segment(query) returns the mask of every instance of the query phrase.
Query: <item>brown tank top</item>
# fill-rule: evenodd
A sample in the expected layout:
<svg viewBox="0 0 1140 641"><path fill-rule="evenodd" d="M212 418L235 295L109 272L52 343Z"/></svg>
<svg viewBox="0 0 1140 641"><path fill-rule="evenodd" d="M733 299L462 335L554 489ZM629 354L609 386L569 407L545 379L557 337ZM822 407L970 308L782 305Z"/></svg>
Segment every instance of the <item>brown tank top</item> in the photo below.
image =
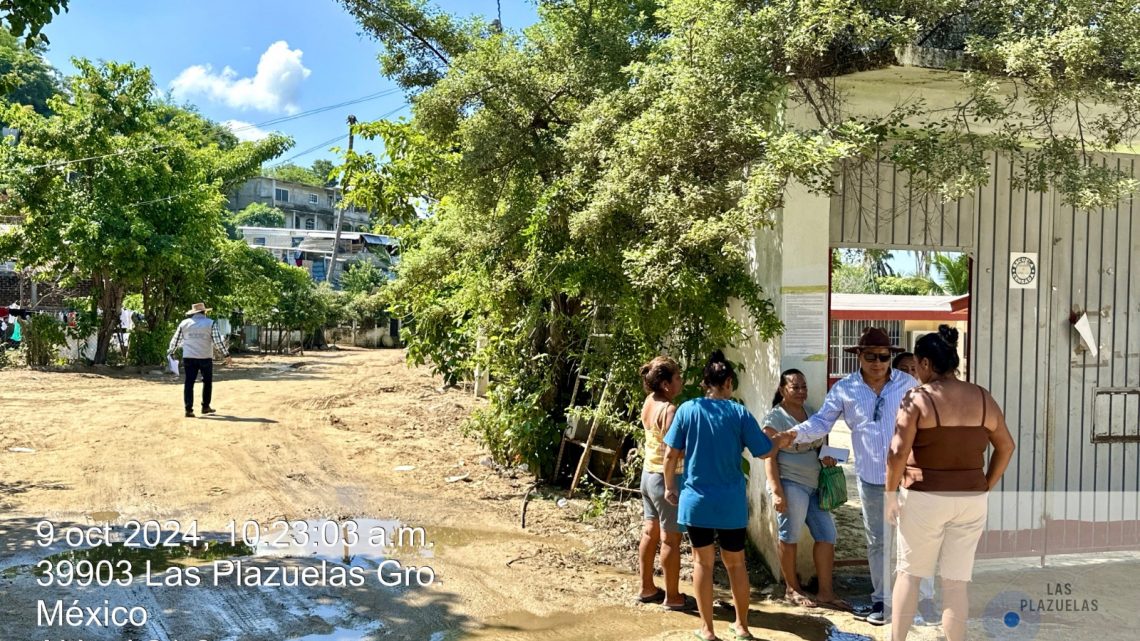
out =
<svg viewBox="0 0 1140 641"><path fill-rule="evenodd" d="M909 490L944 493L984 492L989 489L984 470L984 456L989 444L990 433L985 424L987 404L984 389L978 387L982 403L982 418L979 425L957 426L943 426L932 396L926 390L920 389L930 402L935 415L936 427L918 429L904 475L903 486Z"/></svg>

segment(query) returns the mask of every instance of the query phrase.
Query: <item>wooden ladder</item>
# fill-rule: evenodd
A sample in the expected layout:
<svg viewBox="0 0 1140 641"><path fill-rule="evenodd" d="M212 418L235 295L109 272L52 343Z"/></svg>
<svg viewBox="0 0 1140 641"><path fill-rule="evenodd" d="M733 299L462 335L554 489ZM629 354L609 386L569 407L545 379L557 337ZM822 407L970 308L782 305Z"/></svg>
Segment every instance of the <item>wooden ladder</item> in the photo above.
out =
<svg viewBox="0 0 1140 641"><path fill-rule="evenodd" d="M582 448L582 453L574 470L568 495L572 497L588 467L591 454L595 452L613 457L604 482L609 483L616 469L620 455L620 451L593 444L600 424L599 415L605 411L612 380L612 369L607 372L591 419L589 432L585 440L576 439L564 432L555 468L555 475L561 469L561 465L568 443ZM572 392L569 410L578 407L578 395L582 391L583 381L588 380L588 374L582 369L585 357L598 340L607 340L612 338L612 334L599 332L599 308L595 308L590 329L583 352L583 359L579 367Z"/></svg>

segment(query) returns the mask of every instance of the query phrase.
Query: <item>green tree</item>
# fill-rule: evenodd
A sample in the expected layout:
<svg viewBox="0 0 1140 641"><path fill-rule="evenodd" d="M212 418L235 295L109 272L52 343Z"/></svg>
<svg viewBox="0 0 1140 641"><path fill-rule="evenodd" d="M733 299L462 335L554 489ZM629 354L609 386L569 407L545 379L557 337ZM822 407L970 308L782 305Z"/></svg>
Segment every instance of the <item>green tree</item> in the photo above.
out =
<svg viewBox="0 0 1140 641"><path fill-rule="evenodd" d="M939 290L948 295L964 295L969 293L970 283L970 270L969 255L964 253L953 256L947 254L939 253L933 257L933 267L940 283Z"/></svg>
<svg viewBox="0 0 1140 641"><path fill-rule="evenodd" d="M310 171L324 184L335 184L336 180L332 175L336 168L332 161L325 159L318 159L311 164Z"/></svg>
<svg viewBox="0 0 1140 641"><path fill-rule="evenodd" d="M1054 185L1067 203L1081 208L1113 202L1137 185L1131 177L1091 160L1093 151L1133 140L1140 123L1140 50L1128 35L1140 32L1140 16L1127 1L1079 0L1058 12L1055 2L929 0L907 3L855 0L833 2L709 0L566 0L539 3L539 22L523 32L501 32L479 17L458 20L418 0L340 0L367 33L382 41L382 71L407 90L414 109L410 122L358 124L359 135L384 139L385 157L345 154L352 200L405 223L399 278L385 289L397 313L415 321L408 340L410 358L430 362L450 381L468 375L477 362L488 368L494 381L490 406L474 422L498 456L542 463L557 437L576 371L612 372L620 405L638 399L637 363L665 348L695 367L710 349L773 337L782 327L750 273L750 240L772 222L790 180L828 194L841 163L883 158L909 173L914 190L952 199L990 180L988 154L996 150L1018 158L1013 184L1039 190ZM935 46L962 53L962 99L949 110L910 99L878 114L857 116L835 89L834 76L892 65L908 46ZM608 320L612 350L596 363L583 347L596 309ZM886 256L868 252L867 272L891 276ZM815 122L783 117L793 105L803 105ZM727 308L737 301L746 312L744 325Z"/></svg>
<svg viewBox="0 0 1140 641"><path fill-rule="evenodd" d="M0 23L16 37L24 37L27 45L31 46L38 43L48 44L48 39L40 30L50 22L54 16L67 11L70 0L0 0Z"/></svg>
<svg viewBox="0 0 1140 641"><path fill-rule="evenodd" d="M131 65L74 60L78 74L70 80L70 100L57 96L48 101L53 115L45 117L21 106L7 106L0 117L23 132L18 145L0 145L0 171L11 198L0 205L4 213L23 216L23 223L0 239L0 254L14 256L19 263L65 285L92 283L91 311L101 310L95 362L103 363L125 294L141 292L149 326L161 327L191 299L205 295L212 257L223 237L221 219L226 190L292 144L278 135L256 143L240 143L197 115L157 100L149 70Z"/></svg>
<svg viewBox="0 0 1140 641"><path fill-rule="evenodd" d="M831 290L836 293L865 294L875 293L875 281L870 275L866 267L862 265L857 265L842 263L837 267L833 268L831 279Z"/></svg>
<svg viewBox="0 0 1140 641"><path fill-rule="evenodd" d="M882 294L893 295L930 295L941 291L936 283L927 277L916 275L910 276L880 276L875 279L875 291Z"/></svg>
<svg viewBox="0 0 1140 641"><path fill-rule="evenodd" d="M59 73L43 58L44 52L41 45L27 47L4 29L0 28L0 93L7 102L30 106L38 113L45 115L50 113L47 104L49 98L61 92L63 88Z"/></svg>
<svg viewBox="0 0 1140 641"><path fill-rule="evenodd" d="M845 258L848 263L860 264L865 268L872 278L877 278L896 275L890 263L893 258L893 253L887 250L865 249L844 249Z"/></svg>
<svg viewBox="0 0 1140 641"><path fill-rule="evenodd" d="M229 237L233 239L237 239L237 228L242 226L280 228L286 227L286 215L279 209L263 203L252 203L240 211L227 214L225 223Z"/></svg>
<svg viewBox="0 0 1140 641"><path fill-rule="evenodd" d="M340 284L343 290L351 295L369 295L378 291L388 280L384 272L372 261L362 260L351 264L341 276Z"/></svg>
<svg viewBox="0 0 1140 641"><path fill-rule="evenodd" d="M320 176L311 169L306 168L290 163L286 164L271 167L263 171L263 175L273 178L314 186L324 186L328 179Z"/></svg>

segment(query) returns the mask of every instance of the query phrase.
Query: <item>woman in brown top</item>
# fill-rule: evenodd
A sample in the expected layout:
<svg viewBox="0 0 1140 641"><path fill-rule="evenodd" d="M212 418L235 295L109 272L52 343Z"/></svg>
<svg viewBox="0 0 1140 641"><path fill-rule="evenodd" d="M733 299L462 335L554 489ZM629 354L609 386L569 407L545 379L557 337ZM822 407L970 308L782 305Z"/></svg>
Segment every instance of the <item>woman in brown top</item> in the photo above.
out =
<svg viewBox="0 0 1140 641"><path fill-rule="evenodd" d="M918 378L923 384L907 394L899 411L888 461L886 512L889 523L898 525L899 562L893 596L895 612L892 641L905 641L913 618L921 578L933 576L936 566L942 579L944 613L942 620L946 641L964 641L968 612L967 584L972 578L975 551L986 522L988 491L997 485L1008 464L1015 447L1000 408L984 388L956 379L958 331L942 324L937 334L929 334L918 340L915 351ZM991 444L994 448L988 469L983 471L985 452ZM902 486L901 496L893 493Z"/></svg>

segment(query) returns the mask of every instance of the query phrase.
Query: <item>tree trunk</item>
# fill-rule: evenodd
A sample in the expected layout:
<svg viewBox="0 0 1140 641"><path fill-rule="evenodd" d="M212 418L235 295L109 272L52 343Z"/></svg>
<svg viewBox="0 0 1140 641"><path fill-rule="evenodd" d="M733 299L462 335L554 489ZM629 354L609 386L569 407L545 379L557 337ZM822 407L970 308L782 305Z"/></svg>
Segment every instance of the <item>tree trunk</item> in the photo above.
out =
<svg viewBox="0 0 1140 641"><path fill-rule="evenodd" d="M108 352L113 334L119 325L123 298L125 293L123 287L101 275L98 296L98 305L103 313L99 320L96 351L94 360L94 364L106 364Z"/></svg>

